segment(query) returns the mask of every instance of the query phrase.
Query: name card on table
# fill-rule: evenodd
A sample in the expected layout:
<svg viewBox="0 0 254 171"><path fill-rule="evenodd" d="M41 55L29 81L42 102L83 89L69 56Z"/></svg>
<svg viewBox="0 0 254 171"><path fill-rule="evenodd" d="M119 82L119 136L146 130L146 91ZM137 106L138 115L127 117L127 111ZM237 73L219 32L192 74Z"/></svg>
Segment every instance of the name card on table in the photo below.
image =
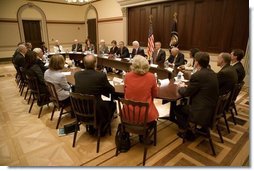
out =
<svg viewBox="0 0 254 171"><path fill-rule="evenodd" d="M159 66L156 64L150 64L151 67L157 68Z"/></svg>
<svg viewBox="0 0 254 171"><path fill-rule="evenodd" d="M115 60L119 61L123 60L120 58L115 58Z"/></svg>

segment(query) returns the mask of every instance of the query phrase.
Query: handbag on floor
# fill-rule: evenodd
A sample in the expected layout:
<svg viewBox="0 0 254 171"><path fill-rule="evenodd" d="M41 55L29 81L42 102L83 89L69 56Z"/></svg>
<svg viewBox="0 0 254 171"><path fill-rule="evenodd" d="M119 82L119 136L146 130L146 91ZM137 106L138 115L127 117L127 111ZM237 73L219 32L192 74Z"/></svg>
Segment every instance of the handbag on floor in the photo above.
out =
<svg viewBox="0 0 254 171"><path fill-rule="evenodd" d="M115 143L118 150L118 151L123 152L127 152L130 148L131 146L130 137L129 133L125 131L124 126L120 123L118 126L118 127L115 138Z"/></svg>

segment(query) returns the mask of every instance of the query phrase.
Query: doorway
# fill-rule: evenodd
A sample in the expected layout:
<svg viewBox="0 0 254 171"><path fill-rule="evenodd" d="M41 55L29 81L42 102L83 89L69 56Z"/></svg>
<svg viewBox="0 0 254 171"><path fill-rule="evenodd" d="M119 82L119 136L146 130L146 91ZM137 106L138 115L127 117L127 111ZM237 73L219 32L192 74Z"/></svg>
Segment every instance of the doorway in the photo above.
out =
<svg viewBox="0 0 254 171"><path fill-rule="evenodd" d="M42 41L40 22L40 20L22 20L24 33L26 43L27 42L31 42L33 46L33 48L40 47Z"/></svg>
<svg viewBox="0 0 254 171"><path fill-rule="evenodd" d="M97 42L97 38L96 23L96 19L89 19L87 20L88 30L88 37L94 45L95 47L95 53L98 53L96 52Z"/></svg>

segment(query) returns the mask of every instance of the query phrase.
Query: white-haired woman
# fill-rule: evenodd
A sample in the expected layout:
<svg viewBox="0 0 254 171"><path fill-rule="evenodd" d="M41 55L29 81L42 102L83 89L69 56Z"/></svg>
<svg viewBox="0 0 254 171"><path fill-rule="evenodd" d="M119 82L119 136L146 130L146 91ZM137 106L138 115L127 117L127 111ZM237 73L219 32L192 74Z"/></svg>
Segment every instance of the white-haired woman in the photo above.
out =
<svg viewBox="0 0 254 171"><path fill-rule="evenodd" d="M147 71L149 71L149 64L147 59L140 55L136 55L133 59L133 61L131 67L131 72L127 73L125 77L124 83L125 87L124 92L125 90L125 99L126 99L143 102L148 102L149 104L148 118L147 123L151 122L157 119L158 117L158 112L153 102L153 98L157 96L158 90L155 75Z"/></svg>

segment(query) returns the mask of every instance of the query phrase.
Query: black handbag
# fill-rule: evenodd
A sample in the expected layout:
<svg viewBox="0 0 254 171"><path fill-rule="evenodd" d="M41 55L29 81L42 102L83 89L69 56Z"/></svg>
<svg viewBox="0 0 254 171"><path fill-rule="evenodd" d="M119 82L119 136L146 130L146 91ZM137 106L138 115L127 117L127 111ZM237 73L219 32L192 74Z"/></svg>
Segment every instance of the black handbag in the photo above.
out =
<svg viewBox="0 0 254 171"><path fill-rule="evenodd" d="M115 143L118 150L118 151L123 152L127 152L130 148L131 147L130 136L128 132L126 132L124 126L121 124L119 124L118 127L115 138Z"/></svg>

